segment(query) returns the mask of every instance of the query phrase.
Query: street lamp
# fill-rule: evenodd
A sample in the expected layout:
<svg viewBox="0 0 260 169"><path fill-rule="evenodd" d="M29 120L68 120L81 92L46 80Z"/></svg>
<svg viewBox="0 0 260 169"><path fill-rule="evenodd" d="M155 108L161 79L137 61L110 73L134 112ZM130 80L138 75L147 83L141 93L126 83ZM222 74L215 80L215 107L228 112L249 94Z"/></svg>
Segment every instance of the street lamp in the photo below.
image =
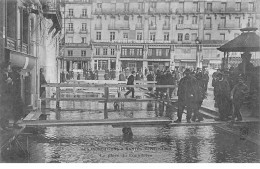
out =
<svg viewBox="0 0 260 169"><path fill-rule="evenodd" d="M199 54L201 41L198 39L198 36L195 40L196 46L196 66L197 68L201 68L200 59L200 55Z"/></svg>

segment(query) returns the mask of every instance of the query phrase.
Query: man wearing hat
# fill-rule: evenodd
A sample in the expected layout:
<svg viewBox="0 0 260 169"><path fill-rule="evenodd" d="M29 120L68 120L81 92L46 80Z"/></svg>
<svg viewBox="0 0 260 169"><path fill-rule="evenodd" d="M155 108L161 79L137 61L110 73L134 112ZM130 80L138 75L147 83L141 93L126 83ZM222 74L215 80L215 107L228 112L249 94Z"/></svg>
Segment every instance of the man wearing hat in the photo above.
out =
<svg viewBox="0 0 260 169"><path fill-rule="evenodd" d="M242 106L246 96L249 94L249 90L248 86L244 83L244 79L243 79L242 75L239 75L238 80L238 84L236 84L231 92L231 97L233 106L232 119L232 120L241 121L242 121L242 117L240 111L240 109Z"/></svg>
<svg viewBox="0 0 260 169"><path fill-rule="evenodd" d="M198 82L195 77L192 76L191 73L190 69L186 69L184 72L185 76L181 79L179 84L177 93L178 97L178 111L177 113L178 119L173 122L178 123L180 123L182 119L182 116L184 108L186 107L187 111L187 114L186 119L189 124L190 122L192 114L193 113L194 113L194 117L198 118L198 122L202 120L202 117L200 113L199 112L199 102L200 104L202 98Z"/></svg>

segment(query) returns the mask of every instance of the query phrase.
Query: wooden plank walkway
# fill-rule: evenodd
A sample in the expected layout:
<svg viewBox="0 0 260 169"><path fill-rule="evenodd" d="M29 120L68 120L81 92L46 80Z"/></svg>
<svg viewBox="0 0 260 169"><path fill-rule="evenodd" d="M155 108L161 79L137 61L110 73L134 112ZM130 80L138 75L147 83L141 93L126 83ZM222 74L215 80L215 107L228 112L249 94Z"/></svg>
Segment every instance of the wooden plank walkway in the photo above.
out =
<svg viewBox="0 0 260 169"><path fill-rule="evenodd" d="M90 126L109 125L118 125L123 126L142 125L166 125L171 123L173 121L172 120L165 118L143 118L141 119L110 119L90 120L69 120L71 121L65 120L53 120L33 121L24 121L20 124L26 126L41 126L45 127L56 126Z"/></svg>

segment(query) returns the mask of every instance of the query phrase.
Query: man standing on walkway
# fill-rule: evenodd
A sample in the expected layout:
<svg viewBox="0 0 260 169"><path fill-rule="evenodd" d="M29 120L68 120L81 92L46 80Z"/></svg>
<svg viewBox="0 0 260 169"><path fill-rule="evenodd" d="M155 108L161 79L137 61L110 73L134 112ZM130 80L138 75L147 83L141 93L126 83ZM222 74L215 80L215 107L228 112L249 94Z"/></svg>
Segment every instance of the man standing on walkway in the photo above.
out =
<svg viewBox="0 0 260 169"><path fill-rule="evenodd" d="M134 85L135 75L135 71L132 71L127 80L127 85ZM132 87L127 87L127 91L128 90L124 95L126 97L131 91L132 93L132 98L134 98L134 88Z"/></svg>
<svg viewBox="0 0 260 169"><path fill-rule="evenodd" d="M2 129L7 130L9 124L8 115L11 114L12 106L12 99L11 95L12 87L12 82L13 84L11 77L9 77L8 68L8 64L4 63L2 63L0 69L0 125Z"/></svg>
<svg viewBox="0 0 260 169"><path fill-rule="evenodd" d="M240 111L241 106L242 107L244 100L245 102L246 95L247 97L249 93L249 89L248 87L244 82L243 77L240 75L238 79L238 84L236 84L231 92L231 97L233 105L232 121L233 119L234 121L236 117L237 118L236 121L242 121L242 117Z"/></svg>
<svg viewBox="0 0 260 169"><path fill-rule="evenodd" d="M187 68L184 72L185 75L186 76L181 79L179 84L177 93L178 97L178 110L177 114L178 118L175 122L174 120L175 123L180 123L182 119L182 116L184 108L186 107L187 111L187 114L186 119L189 124L191 121L192 111L194 114L194 116L198 118L198 122L202 120L202 117L199 112L199 104L201 101L202 97L199 89L199 85L197 80L196 79L196 78L191 75L191 71L188 69Z"/></svg>
<svg viewBox="0 0 260 169"><path fill-rule="evenodd" d="M219 109L219 118L215 119L217 121L224 121L228 120L228 116L230 112L229 113L230 109L230 87L227 80L224 77L223 73L219 73L217 76L217 80L214 87L215 100Z"/></svg>

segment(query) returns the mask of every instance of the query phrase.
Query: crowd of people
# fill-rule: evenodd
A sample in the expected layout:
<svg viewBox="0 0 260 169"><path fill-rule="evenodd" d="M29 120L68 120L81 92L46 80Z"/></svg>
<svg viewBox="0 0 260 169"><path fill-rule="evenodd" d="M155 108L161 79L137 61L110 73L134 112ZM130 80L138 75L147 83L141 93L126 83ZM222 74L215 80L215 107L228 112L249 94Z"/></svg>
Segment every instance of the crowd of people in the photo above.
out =
<svg viewBox="0 0 260 169"><path fill-rule="evenodd" d="M1 129L6 130L8 130L10 126L9 123L9 119L13 119L13 126L10 127L19 128L21 127L17 125L18 120L24 115L24 105L21 96L20 91L21 93L21 88L20 69L17 67L10 67L10 64L4 64L0 65L0 117L0 125Z"/></svg>

